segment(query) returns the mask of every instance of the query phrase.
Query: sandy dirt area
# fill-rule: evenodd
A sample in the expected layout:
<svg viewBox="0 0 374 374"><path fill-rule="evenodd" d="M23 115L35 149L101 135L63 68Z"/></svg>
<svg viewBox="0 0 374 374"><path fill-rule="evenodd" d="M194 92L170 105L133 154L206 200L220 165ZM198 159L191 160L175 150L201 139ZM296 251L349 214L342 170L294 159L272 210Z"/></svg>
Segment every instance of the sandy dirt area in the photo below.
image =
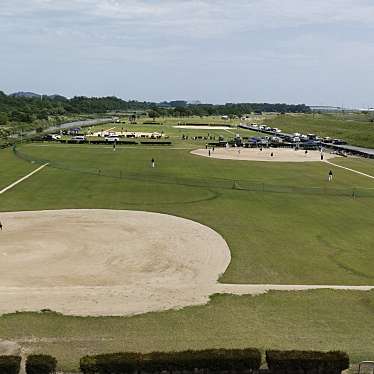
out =
<svg viewBox="0 0 374 374"><path fill-rule="evenodd" d="M294 149L284 148L263 148L262 151L257 148L215 148L215 150L210 152L210 157L209 154L209 150L205 149L198 149L191 152L193 154L201 156L222 159L238 160L261 161L284 162L300 162L321 161L321 153L318 151L309 151L306 153L302 150L295 151ZM325 152L323 155L325 160L338 157L337 155ZM270 156L272 152L274 156Z"/></svg>
<svg viewBox="0 0 374 374"><path fill-rule="evenodd" d="M217 280L230 263L230 251L224 239L212 229L192 221L168 215L133 211L91 210L60 210L50 211L0 213L0 219L4 226L0 236L0 313L49 309L71 315L127 315L207 303L210 295L216 291Z"/></svg>
<svg viewBox="0 0 374 374"><path fill-rule="evenodd" d="M265 293L271 290L290 291L326 288L368 291L373 286L283 285L220 284L216 281L227 268L231 259L230 251L225 241L218 233L207 227L193 221L164 214L133 211L93 210L60 210L50 211L0 213L3 230L0 235L0 315L17 311L39 311L43 309L53 310L68 315L129 315L206 304L213 293L226 293L240 295ZM17 351L19 347L10 342L0 341L0 353Z"/></svg>

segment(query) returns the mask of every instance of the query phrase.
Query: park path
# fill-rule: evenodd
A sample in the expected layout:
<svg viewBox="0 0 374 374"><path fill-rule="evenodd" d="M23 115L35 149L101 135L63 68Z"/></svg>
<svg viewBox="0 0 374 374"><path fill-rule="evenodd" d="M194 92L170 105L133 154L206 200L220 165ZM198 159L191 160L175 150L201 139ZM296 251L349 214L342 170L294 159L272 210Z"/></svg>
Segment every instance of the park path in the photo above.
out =
<svg viewBox="0 0 374 374"><path fill-rule="evenodd" d="M40 171L48 165L48 163L46 163L30 173L16 181L11 184L0 191L0 195L6 192L14 187L25 180L29 178L36 173Z"/></svg>
<svg viewBox="0 0 374 374"><path fill-rule="evenodd" d="M291 285L269 284L222 284L218 283L216 287L216 293L226 294L243 295L255 295L262 294L266 293L270 291L300 291L313 290L324 289L339 290L362 291L369 291L374 289L374 286L360 286L338 285Z"/></svg>
<svg viewBox="0 0 374 374"><path fill-rule="evenodd" d="M336 167L344 169L360 175L365 176L369 178L374 179L374 176L373 176L369 174L364 173L350 168L339 165L327 160L325 160L325 162Z"/></svg>

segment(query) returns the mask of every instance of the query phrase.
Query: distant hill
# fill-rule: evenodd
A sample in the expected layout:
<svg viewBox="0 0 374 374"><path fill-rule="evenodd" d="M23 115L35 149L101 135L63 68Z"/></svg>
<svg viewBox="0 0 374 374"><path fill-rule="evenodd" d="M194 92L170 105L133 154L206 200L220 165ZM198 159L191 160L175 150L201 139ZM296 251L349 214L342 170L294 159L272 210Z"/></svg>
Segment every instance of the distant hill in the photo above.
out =
<svg viewBox="0 0 374 374"><path fill-rule="evenodd" d="M58 94L55 94L47 96L49 98L55 100L69 100L66 97ZM42 96L45 97L45 95Z"/></svg>
<svg viewBox="0 0 374 374"><path fill-rule="evenodd" d="M8 96L16 97L33 98L40 98L41 96L44 98L48 98L54 100L67 100L67 98L63 96L58 94L48 95L43 95L32 92L25 92L21 91L19 92L13 93Z"/></svg>
<svg viewBox="0 0 374 374"><path fill-rule="evenodd" d="M34 98L39 97L42 95L31 92L25 92L21 91L19 92L13 93L8 96L19 97Z"/></svg>

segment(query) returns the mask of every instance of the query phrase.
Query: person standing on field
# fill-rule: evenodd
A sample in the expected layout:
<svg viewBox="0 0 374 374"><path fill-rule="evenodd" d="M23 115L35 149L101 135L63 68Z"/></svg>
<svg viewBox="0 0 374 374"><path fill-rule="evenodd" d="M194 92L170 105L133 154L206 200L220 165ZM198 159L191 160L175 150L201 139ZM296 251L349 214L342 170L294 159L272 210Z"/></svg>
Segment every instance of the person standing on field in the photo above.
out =
<svg viewBox="0 0 374 374"><path fill-rule="evenodd" d="M333 173L332 170L330 170L328 176L328 181L332 181L333 177Z"/></svg>
<svg viewBox="0 0 374 374"><path fill-rule="evenodd" d="M151 160L152 169L153 168L155 167L155 161L153 157Z"/></svg>
<svg viewBox="0 0 374 374"><path fill-rule="evenodd" d="M0 231L2 231L3 226L1 222L0 223Z"/></svg>

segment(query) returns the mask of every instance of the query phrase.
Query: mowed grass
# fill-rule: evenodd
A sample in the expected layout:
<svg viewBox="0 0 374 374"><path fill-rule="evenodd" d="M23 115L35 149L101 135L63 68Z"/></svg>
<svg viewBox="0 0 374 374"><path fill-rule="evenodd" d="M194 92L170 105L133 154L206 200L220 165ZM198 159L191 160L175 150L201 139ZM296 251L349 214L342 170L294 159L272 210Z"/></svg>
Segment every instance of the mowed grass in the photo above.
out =
<svg viewBox="0 0 374 374"><path fill-rule="evenodd" d="M221 123L217 122L215 127L213 124L209 129L203 128L188 129L178 126L178 120L168 118L164 120L163 124L147 124L147 121L143 121L136 124L108 124L82 129L82 132L88 135L92 133L104 131L119 132L140 132L151 133L156 132L167 135L169 139L163 139L172 141L173 146L195 148L201 146L205 146L206 143L213 141L218 141L219 135L226 141L233 139L238 134L242 137L247 137L258 136L259 134L255 132L243 129L237 127L238 121L234 124L230 123L232 127L226 129L218 128L226 125L226 123ZM198 139L194 140L193 137L215 137L215 139ZM200 123L212 124L213 120L207 121L203 119ZM188 135L188 140L182 140L182 135ZM186 120L191 125L195 122ZM148 139L136 139L137 141L141 140L143 141Z"/></svg>
<svg viewBox="0 0 374 374"><path fill-rule="evenodd" d="M344 140L353 145L374 148L374 123L369 121L367 116L363 114L354 116L345 116L333 114L312 114L294 115L290 114L288 115L280 115L266 121L270 126L277 127L281 129L285 132L293 133L298 132L306 134L313 133L319 136L344 139Z"/></svg>
<svg viewBox="0 0 374 374"><path fill-rule="evenodd" d="M45 146L26 145L21 149L36 158L52 160L60 167L86 171L92 174L49 167L8 193L0 201L0 210L27 210L79 208L135 209L168 213L198 221L216 230L227 240L232 253L232 262L221 278L221 282L234 283L338 284L365 285L374 283L374 271L372 267L374 239L372 232L374 217L370 212L374 207L374 198L353 198L339 195L340 191L350 191L351 187L369 188L374 186L373 180L334 167L335 181L329 184L326 178L330 165L319 163L292 164L237 161L210 159L191 155L188 150L144 148L119 148L114 153L110 148L82 146ZM275 193L235 190L231 188L235 179L240 184L263 183L266 189L270 186L278 186L282 192L282 186L317 187L328 194L320 195L297 193ZM110 178L94 174L99 169L114 176ZM152 169L149 164L152 157L156 159L156 168ZM203 181L206 186L192 186L197 181Z"/></svg>
<svg viewBox="0 0 374 374"><path fill-rule="evenodd" d="M374 292L357 292L320 290L303 292L273 292L258 296L234 296L224 295L214 296L208 305L189 307L179 311L168 311L129 317L69 317L51 313L17 313L0 317L0 334L2 338L16 341L28 351L48 353L57 357L59 361L59 368L68 371L78 370L79 358L84 355L107 352L130 351L140 351L145 352L157 350L163 351L222 347L229 348L258 347L263 351L267 349L344 350L350 354L351 362L357 362L364 359L374 359L373 335L374 329Z"/></svg>
<svg viewBox="0 0 374 374"><path fill-rule="evenodd" d="M374 176L374 159L365 159L357 157L358 158L343 158L335 159L333 162L342 166L353 169L354 170Z"/></svg>
<svg viewBox="0 0 374 374"><path fill-rule="evenodd" d="M38 166L34 166L31 164L15 158L11 152L7 150L2 150L4 151L0 151L0 191L4 188L30 172Z"/></svg>
<svg viewBox="0 0 374 374"><path fill-rule="evenodd" d="M326 177L331 166L319 163L286 164L208 159L191 155L188 149L144 147L118 147L115 153L110 147L29 144L19 148L36 159L52 160L52 166L45 169L0 197L0 211L78 208L127 209L154 211L185 217L206 224L224 236L231 249L232 262L220 282L240 283L339 284L374 284L373 253L374 198L351 198L346 196L322 194L252 192L222 188L235 180L262 183L266 185L315 187L346 191L353 187L373 188L373 180L333 167L335 178L333 184L328 184ZM131 350L138 351L195 349L218 347L249 347L291 349L346 350L354 363L363 359L374 359L373 339L374 327L374 292L356 292L321 290L304 292L273 292L258 296L214 296L208 305L128 317L71 317L50 313L17 313L0 317L0 338L18 341L27 351L48 353L58 357L60 369L77 371L80 357L86 354ZM0 158L7 161L0 166L2 173L17 176L25 167L25 173L38 166L16 158L10 150L0 151ZM186 180L203 180L207 187L186 185ZM359 160L361 168L372 168L366 160ZM97 176L97 169L105 171L113 177ZM150 160L153 156L156 160L156 169L150 169ZM348 163L355 160L340 159L336 162Z"/></svg>

